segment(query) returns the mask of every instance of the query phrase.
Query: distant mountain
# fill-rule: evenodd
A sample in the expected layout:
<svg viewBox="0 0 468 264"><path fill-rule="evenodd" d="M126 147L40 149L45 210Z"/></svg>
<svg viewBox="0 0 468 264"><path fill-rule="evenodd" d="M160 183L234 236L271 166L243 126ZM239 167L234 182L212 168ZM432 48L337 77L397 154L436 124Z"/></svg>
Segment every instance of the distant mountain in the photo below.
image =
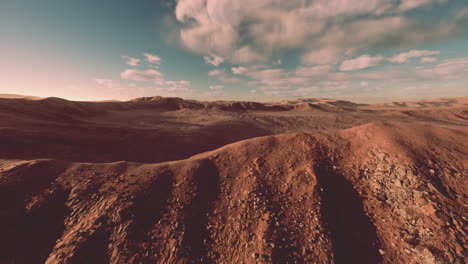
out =
<svg viewBox="0 0 468 264"><path fill-rule="evenodd" d="M39 97L31 96L15 94L0 94L0 98L17 99L28 99L33 100L42 99Z"/></svg>

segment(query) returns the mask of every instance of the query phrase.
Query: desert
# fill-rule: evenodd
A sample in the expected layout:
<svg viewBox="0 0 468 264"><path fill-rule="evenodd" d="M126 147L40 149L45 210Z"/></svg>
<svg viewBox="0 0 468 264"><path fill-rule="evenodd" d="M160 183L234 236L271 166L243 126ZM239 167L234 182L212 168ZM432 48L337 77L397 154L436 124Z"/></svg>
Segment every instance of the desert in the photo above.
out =
<svg viewBox="0 0 468 264"><path fill-rule="evenodd" d="M1 263L465 263L467 249L466 222L467 214L468 110L466 98L459 98L378 104L361 104L329 99L301 99L270 103L220 101L204 102L178 98L148 97L122 102L77 102L56 98L34 99L0 99L0 153Z"/></svg>

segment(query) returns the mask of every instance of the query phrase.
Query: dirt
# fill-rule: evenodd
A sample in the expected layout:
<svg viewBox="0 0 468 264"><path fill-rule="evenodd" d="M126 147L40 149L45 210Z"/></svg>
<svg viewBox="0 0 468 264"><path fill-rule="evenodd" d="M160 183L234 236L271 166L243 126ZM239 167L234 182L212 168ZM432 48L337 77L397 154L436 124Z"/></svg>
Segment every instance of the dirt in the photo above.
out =
<svg viewBox="0 0 468 264"><path fill-rule="evenodd" d="M0 99L0 263L321 263L466 263L468 256L467 216L468 186L468 108L466 98L368 105L325 99L305 99L271 103L239 102L201 102L172 98L152 97L123 102L74 102L56 98L36 100L18 99Z"/></svg>

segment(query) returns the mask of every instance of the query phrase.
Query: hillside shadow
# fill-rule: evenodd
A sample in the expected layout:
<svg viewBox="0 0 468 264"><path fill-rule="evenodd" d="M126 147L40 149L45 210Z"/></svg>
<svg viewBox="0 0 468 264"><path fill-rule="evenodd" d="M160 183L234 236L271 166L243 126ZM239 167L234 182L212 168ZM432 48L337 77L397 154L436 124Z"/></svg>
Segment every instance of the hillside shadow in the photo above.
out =
<svg viewBox="0 0 468 264"><path fill-rule="evenodd" d="M379 245L376 229L372 222L365 213L361 199L351 183L338 173L334 171L330 164L317 164L314 168L318 183L323 187L322 214L325 222L330 230L335 260L336 264L374 264L381 263L382 258L378 251Z"/></svg>

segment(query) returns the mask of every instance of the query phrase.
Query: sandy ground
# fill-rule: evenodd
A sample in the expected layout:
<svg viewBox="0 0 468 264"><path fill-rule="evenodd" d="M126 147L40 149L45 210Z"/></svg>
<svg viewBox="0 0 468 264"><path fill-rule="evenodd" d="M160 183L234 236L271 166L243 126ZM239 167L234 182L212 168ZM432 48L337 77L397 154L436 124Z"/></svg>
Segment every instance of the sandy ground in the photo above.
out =
<svg viewBox="0 0 468 264"><path fill-rule="evenodd" d="M123 102L73 102L57 98L37 99L0 99L0 263L395 263L465 263L467 259L467 233L468 99L461 98L368 105L325 99L303 99L262 104L253 102L201 102L170 98L152 97Z"/></svg>

